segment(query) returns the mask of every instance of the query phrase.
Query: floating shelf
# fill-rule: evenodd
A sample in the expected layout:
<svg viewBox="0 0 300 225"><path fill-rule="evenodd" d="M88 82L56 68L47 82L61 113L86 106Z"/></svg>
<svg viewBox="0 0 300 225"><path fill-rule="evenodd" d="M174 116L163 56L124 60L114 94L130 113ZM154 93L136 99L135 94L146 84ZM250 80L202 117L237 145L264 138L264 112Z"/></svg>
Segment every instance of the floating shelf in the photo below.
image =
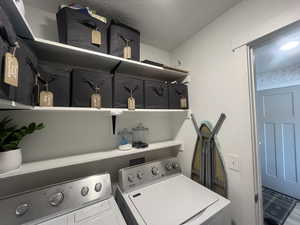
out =
<svg viewBox="0 0 300 225"><path fill-rule="evenodd" d="M15 101L11 101L2 99L0 99L0 109L3 110L17 110L32 109L32 107L27 105L19 104L21 103L16 103Z"/></svg>
<svg viewBox="0 0 300 225"><path fill-rule="evenodd" d="M93 51L72 46L60 43L42 39L38 38L34 40L28 40L27 42L35 52L39 59L46 61L57 62L65 64L76 67L82 67L102 70L109 71L109 72L115 70L116 72L134 75L143 78L157 79L161 80L170 81L181 81L185 79L188 75L188 73L170 70L165 68L122 58L106 54Z"/></svg>
<svg viewBox="0 0 300 225"><path fill-rule="evenodd" d="M28 163L24 163L20 168L6 173L0 174L0 179L8 178L10 177L28 174L43 171L59 168L75 165L82 164L99 161L107 159L115 158L132 155L141 153L145 153L159 150L169 148L176 148L177 150L181 150L183 143L179 141L165 141L167 142L162 142L150 144L148 148L142 149L135 149L127 151L121 151L117 149L106 151L102 151L94 153L84 154L66 157L47 160Z"/></svg>
<svg viewBox="0 0 300 225"><path fill-rule="evenodd" d="M36 106L36 107L31 108L36 111L45 111L60 112L58 111L65 112L90 112L108 112L112 114L120 114L124 112L130 113L143 112L167 112L165 113L172 112L180 112L185 113L189 111L190 110L174 109L142 109L130 110L123 108L100 108L102 109L83 107L40 107Z"/></svg>
<svg viewBox="0 0 300 225"><path fill-rule="evenodd" d="M72 66L90 68L95 69L99 69L107 71L111 71L120 63L120 58L113 56L97 52L68 45L38 38L34 40L28 40L27 42L35 52L37 56L40 60L45 61L58 62L62 64L66 64Z"/></svg>

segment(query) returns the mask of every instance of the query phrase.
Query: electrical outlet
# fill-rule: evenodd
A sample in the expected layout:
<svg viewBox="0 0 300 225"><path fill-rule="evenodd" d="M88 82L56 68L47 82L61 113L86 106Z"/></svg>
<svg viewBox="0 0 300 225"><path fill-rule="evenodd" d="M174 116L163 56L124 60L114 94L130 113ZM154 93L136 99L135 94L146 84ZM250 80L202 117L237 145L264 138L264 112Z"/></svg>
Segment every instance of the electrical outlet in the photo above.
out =
<svg viewBox="0 0 300 225"><path fill-rule="evenodd" d="M240 171L239 159L240 158L236 155L231 154L227 156L227 163L230 169L238 172Z"/></svg>

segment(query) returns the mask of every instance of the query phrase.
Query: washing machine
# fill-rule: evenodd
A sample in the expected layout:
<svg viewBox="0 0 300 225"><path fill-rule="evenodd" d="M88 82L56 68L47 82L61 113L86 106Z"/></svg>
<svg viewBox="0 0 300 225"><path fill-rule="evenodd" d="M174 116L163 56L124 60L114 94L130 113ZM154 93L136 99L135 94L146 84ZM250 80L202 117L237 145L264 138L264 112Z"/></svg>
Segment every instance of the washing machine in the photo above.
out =
<svg viewBox="0 0 300 225"><path fill-rule="evenodd" d="M210 224L209 221L213 219L216 215L227 207L230 203L230 201L200 185L182 174L180 165L177 158L170 158L159 161L157 161L121 169L119 172L119 180L116 192L116 200L128 225L183 225L181 224L191 225Z"/></svg>
<svg viewBox="0 0 300 225"><path fill-rule="evenodd" d="M112 188L110 176L109 174L101 174L50 186L36 190L8 197L0 200L0 224L3 225L126 225L121 213L112 195Z"/></svg>

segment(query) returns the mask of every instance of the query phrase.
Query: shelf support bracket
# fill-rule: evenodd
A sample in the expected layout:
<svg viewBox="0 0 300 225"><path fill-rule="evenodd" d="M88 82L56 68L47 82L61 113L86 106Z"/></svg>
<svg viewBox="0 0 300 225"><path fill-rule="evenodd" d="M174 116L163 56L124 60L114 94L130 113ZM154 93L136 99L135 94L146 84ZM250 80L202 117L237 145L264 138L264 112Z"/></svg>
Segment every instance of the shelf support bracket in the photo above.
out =
<svg viewBox="0 0 300 225"><path fill-rule="evenodd" d="M117 134L116 133L116 129L117 117L118 116L122 115L124 111L123 110L113 109L110 111L112 118L112 125L113 135Z"/></svg>

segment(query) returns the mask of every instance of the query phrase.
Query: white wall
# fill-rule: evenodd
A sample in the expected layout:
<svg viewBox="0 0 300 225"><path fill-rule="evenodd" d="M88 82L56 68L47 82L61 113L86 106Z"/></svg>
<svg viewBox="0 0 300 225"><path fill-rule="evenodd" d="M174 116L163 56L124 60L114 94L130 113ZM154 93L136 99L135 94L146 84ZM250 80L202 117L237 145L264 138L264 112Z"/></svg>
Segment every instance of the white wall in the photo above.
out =
<svg viewBox="0 0 300 225"><path fill-rule="evenodd" d="M300 18L300 1L290 0L246 0L231 9L173 51L173 62L175 66L178 59L182 61L182 67L191 71L191 80L190 91L191 107L198 120L208 120L215 123L220 113L225 112L228 118L218 136L226 159L230 153L239 156L240 173L228 169L230 197L232 201L230 217L239 225L257 225L255 221L252 153L251 130L249 102L249 86L247 70L247 56L245 47L233 52L232 49L257 38L292 22ZM185 153L181 155L185 163L186 173L190 172L191 162L195 135L189 122L185 122L177 137L185 139Z"/></svg>

